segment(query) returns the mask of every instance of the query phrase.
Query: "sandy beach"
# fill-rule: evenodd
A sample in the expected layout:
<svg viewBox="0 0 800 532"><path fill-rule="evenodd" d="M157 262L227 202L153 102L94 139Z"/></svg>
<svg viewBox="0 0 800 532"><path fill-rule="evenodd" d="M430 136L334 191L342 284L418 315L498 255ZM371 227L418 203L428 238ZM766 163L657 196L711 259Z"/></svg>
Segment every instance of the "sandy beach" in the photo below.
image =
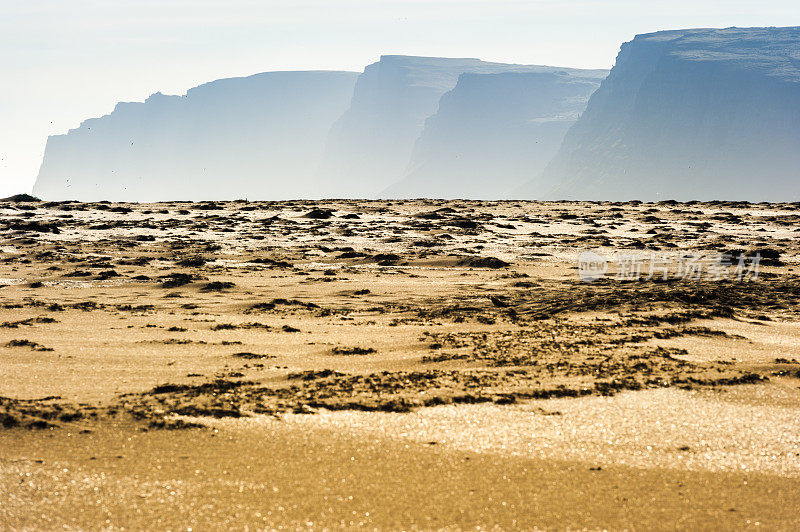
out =
<svg viewBox="0 0 800 532"><path fill-rule="evenodd" d="M191 529L232 528L311 529L366 527L381 529L673 530L751 528L788 531L800 527L800 246L797 242L800 208L796 204L698 203L408 201L228 202L133 204L60 202L4 202L0 206L0 526L5 529ZM588 251L608 260L604 275L587 283L581 257ZM701 275L687 275L688 263L705 267Z"/></svg>

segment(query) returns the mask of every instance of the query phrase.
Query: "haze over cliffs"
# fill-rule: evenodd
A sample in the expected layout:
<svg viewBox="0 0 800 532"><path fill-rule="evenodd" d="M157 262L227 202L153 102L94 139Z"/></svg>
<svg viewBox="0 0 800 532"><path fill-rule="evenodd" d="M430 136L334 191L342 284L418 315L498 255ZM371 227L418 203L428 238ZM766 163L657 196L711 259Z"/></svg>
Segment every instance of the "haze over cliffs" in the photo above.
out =
<svg viewBox="0 0 800 532"><path fill-rule="evenodd" d="M659 32L640 36L623 45L614 68L591 99L585 112L566 136L562 147L543 173L517 194L531 198L612 200L713 199L800 201L800 27L785 28L701 29Z"/></svg>
<svg viewBox="0 0 800 532"><path fill-rule="evenodd" d="M235 199L239 198L278 199L307 197L313 194L313 177L318 168L331 124L347 110L358 73L308 71L304 72L269 72L248 77L218 80L189 90L185 96L167 96L157 92L143 103L120 103L108 116L87 120L67 134L49 137L34 194L49 199L148 201L171 199Z"/></svg>
<svg viewBox="0 0 800 532"><path fill-rule="evenodd" d="M273 72L206 83L178 97L156 93L142 103L120 103L110 115L87 121L65 135L50 136L34 193L47 199L152 201L174 199L406 198L411 197L491 199L509 198L616 200L800 200L800 28L681 29L642 35L623 45L612 72L483 62L479 60L386 55L359 74L346 72Z"/></svg>
<svg viewBox="0 0 800 532"><path fill-rule="evenodd" d="M417 198L422 197L492 199L503 197L541 171L557 151L567 130L576 120L608 71L563 69L548 67L530 67L530 71L487 74L462 73L455 88L442 96L436 113L428 119L413 152L405 177L382 193L381 197L398 198Z"/></svg>
<svg viewBox="0 0 800 532"><path fill-rule="evenodd" d="M78 129L50 138L34 192L49 199L128 200L253 198L258 199L375 197L406 176L406 181L384 194L474 197L496 197L542 168L606 71L583 71L554 67L491 63L474 59L385 56L358 75L341 72L276 72L212 82L188 91L184 97L155 94L142 103L120 103L110 115L85 121ZM432 177L427 187L417 186ZM465 150L471 157L460 158Z"/></svg>

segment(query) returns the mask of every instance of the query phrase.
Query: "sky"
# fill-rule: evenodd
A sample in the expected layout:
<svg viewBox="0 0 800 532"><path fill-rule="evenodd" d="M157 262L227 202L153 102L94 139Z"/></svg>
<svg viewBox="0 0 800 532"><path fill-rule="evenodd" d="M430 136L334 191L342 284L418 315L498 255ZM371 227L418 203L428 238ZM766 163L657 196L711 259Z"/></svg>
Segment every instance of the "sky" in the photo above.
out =
<svg viewBox="0 0 800 532"><path fill-rule="evenodd" d="M110 113L118 101L142 101L152 93L183 94L189 88L211 80L274 70L326 69L360 71L384 53L452 57L474 57L490 61L589 68L610 68L622 43L640 33L690 27L765 26L800 26L800 3L796 0L524 0L219 0L0 0L0 197L30 191L37 175L48 135L63 134L86 119Z"/></svg>

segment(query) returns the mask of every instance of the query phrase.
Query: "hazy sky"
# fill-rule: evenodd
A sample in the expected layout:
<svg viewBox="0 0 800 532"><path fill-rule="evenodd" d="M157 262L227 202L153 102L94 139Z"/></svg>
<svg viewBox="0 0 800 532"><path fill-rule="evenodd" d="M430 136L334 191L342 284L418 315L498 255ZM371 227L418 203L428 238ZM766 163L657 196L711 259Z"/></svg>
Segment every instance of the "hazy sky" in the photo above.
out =
<svg viewBox="0 0 800 532"><path fill-rule="evenodd" d="M0 0L0 196L30 190L37 174L47 135L67 132L85 119L109 113L117 101L141 101L153 92L180 93L205 81L272 70L337 69L360 71L384 53L479 58L493 61L580 67L611 67L620 44L638 33L689 27L763 26L800 25L799 0L615 0L611 1L589 0L290 0Z"/></svg>

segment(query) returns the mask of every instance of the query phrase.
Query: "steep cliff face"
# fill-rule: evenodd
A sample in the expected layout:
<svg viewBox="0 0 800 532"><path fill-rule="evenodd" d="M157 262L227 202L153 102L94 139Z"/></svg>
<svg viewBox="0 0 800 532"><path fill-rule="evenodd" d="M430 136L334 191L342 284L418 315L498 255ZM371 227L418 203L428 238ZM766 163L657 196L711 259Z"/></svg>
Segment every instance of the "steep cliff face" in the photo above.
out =
<svg viewBox="0 0 800 532"><path fill-rule="evenodd" d="M66 135L50 136L34 191L40 198L55 199L148 201L171 199L233 199L246 197L271 199L305 197L312 194L311 179L319 166L330 126L348 108L357 73L341 72L270 72L248 77L219 80L191 89L183 96L165 96L157 92L143 103L121 103L107 116L88 120Z"/></svg>
<svg viewBox="0 0 800 532"><path fill-rule="evenodd" d="M602 70L580 70L539 67L539 71L490 74L462 74L454 89L442 96L436 113L426 121L425 127L416 145L405 177L382 193L382 197L401 198L426 197L449 198L499 199L540 172L551 159L562 142L565 133L583 111L591 95L609 71Z"/></svg>
<svg viewBox="0 0 800 532"><path fill-rule="evenodd" d="M358 79L350 108L333 126L329 138L325 161L319 175L319 191L325 197L373 197L404 176L416 141L425 126L425 120L436 112L440 97L455 86L462 73L537 72L557 70L550 67L527 66L484 62L476 59L459 59L401 56L382 56L379 62L369 65Z"/></svg>
<svg viewBox="0 0 800 532"><path fill-rule="evenodd" d="M787 201L800 199L800 28L734 28L672 31L638 36L632 41L623 45L614 68L591 99L581 118L567 134L559 152L540 177L519 192L526 197L621 200L630 199L722 199Z"/></svg>

